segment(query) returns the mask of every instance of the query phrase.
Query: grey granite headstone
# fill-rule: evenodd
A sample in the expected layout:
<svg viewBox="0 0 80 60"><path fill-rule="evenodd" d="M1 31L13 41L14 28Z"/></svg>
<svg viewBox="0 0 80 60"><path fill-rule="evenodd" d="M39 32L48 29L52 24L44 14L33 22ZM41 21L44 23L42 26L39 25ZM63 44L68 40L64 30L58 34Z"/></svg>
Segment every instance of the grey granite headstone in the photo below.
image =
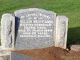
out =
<svg viewBox="0 0 80 60"><path fill-rule="evenodd" d="M34 8L31 8L27 9L23 9L15 11L14 16L12 14L6 13L8 14L4 14L2 15L1 24L1 39L0 54L0 60L33 60L33 58L31 57L20 54L13 52L11 53L12 50L5 50L7 49L14 48L18 50L34 49L37 49L49 47L53 46L60 47L65 49L66 47L67 42L67 38L68 22L68 18L64 16L57 16L56 18L56 13L52 12L53 11L49 11L42 9Z"/></svg>
<svg viewBox="0 0 80 60"><path fill-rule="evenodd" d="M4 14L2 15L1 24L1 44L2 48L5 48L3 49L8 48L13 48L14 46L14 38L15 34L14 36L15 32L14 33L15 29L15 18L12 14L6 13L8 14Z"/></svg>
<svg viewBox="0 0 80 60"><path fill-rule="evenodd" d="M68 18L64 16L57 16L56 21L56 36L55 45L56 47L60 47L66 49L67 41L67 36L68 24Z"/></svg>
<svg viewBox="0 0 80 60"><path fill-rule="evenodd" d="M14 52L12 52L10 58L12 60L37 60L32 57L25 55Z"/></svg>
<svg viewBox="0 0 80 60"><path fill-rule="evenodd" d="M29 9L23 9L15 11L16 21L15 19L16 24L15 22L16 26L15 28L16 30L16 35L15 39L16 37L16 41L15 48L19 50L23 49L21 50L28 49L33 49L44 48L49 47L55 45L55 32L56 18L56 13L49 11L48 11L41 9L35 8L31 8Z"/></svg>

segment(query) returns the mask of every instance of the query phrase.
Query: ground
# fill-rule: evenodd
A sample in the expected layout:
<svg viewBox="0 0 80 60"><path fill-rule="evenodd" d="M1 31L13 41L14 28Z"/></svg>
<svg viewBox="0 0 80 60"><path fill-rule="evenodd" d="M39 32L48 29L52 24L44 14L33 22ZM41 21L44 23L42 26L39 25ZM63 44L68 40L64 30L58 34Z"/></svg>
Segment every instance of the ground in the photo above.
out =
<svg viewBox="0 0 80 60"><path fill-rule="evenodd" d="M80 51L77 52L73 51L69 50L71 51L57 47L48 47L50 48L37 49L29 50L15 51L16 53L28 56L35 58L37 60L80 60Z"/></svg>

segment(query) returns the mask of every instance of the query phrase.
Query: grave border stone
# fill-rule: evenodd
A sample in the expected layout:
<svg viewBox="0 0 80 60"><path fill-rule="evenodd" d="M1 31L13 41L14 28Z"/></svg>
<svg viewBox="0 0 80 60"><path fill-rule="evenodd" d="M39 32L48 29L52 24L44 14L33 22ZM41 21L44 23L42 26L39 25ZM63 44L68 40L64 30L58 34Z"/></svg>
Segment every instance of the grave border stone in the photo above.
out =
<svg viewBox="0 0 80 60"><path fill-rule="evenodd" d="M60 47L66 49L67 47L66 48L67 42L67 38L68 26L68 18L65 16L57 16L56 19L56 36L55 45L56 47ZM63 31L60 30L63 29ZM62 32L63 35L61 35ZM64 24L63 26L61 25ZM60 41L60 39L61 39L61 40ZM61 43L61 41L62 41L62 42ZM62 44L63 44L63 45L62 46Z"/></svg>

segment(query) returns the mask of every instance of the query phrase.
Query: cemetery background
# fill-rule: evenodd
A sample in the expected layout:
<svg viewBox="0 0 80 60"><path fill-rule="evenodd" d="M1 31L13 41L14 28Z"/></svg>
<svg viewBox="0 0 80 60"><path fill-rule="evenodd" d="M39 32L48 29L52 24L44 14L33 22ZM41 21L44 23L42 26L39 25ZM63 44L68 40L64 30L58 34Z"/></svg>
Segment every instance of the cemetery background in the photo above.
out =
<svg viewBox="0 0 80 60"><path fill-rule="evenodd" d="M0 7L1 5L0 10L0 18L2 14L5 13L11 12L11 13L18 9L24 8L28 8L33 7L42 8L48 10L54 11L55 12L59 15L64 15L68 17L69 19L69 28L68 32L69 30L68 35L68 43L70 44L75 42L80 44L80 36L79 38L80 34L80 20L78 19L80 19L79 15L80 11L80 7L79 9L80 5L79 6L80 2L79 0L75 1L77 0L73 1L75 0L66 0L68 1L63 0L59 1L60 0L50 0L52 1L46 0L41 0L43 1L35 0L36 1L28 0L30 1L24 0L15 0L17 1L9 0L0 0ZM62 51L58 52L61 53L61 52ZM79 55L80 55L80 54L76 54Z"/></svg>

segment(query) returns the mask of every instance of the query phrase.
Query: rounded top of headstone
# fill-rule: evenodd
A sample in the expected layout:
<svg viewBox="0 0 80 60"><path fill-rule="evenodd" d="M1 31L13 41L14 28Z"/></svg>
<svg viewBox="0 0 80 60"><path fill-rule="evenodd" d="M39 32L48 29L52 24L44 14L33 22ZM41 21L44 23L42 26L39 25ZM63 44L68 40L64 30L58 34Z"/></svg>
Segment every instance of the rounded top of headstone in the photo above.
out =
<svg viewBox="0 0 80 60"><path fill-rule="evenodd" d="M8 13L4 13L6 14L3 14L1 20L1 24L3 24L3 22L7 22L11 21L15 19L13 14Z"/></svg>
<svg viewBox="0 0 80 60"><path fill-rule="evenodd" d="M12 17L13 15L9 13L5 13L7 14L3 14L2 17L2 18L4 17L7 18L5 17L9 18L7 17Z"/></svg>
<svg viewBox="0 0 80 60"><path fill-rule="evenodd" d="M62 15L59 16L58 14L57 19L61 20L65 20L66 21L67 20L68 22L68 18L66 16Z"/></svg>
<svg viewBox="0 0 80 60"><path fill-rule="evenodd" d="M38 12L50 14L56 15L56 13L52 11L44 10L46 9L34 8L26 8L28 9L23 9L17 10L13 13L15 13L15 15L22 13L31 12L35 11L33 12Z"/></svg>

